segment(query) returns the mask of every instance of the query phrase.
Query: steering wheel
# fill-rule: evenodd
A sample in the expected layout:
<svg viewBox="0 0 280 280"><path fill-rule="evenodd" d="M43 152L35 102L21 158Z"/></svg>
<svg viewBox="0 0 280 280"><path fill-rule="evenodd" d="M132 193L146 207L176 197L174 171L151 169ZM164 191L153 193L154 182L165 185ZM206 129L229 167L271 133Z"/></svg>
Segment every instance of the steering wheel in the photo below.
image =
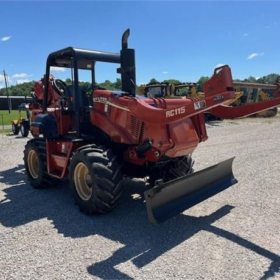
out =
<svg viewBox="0 0 280 280"><path fill-rule="evenodd" d="M38 98L33 91L32 93L31 91L30 95L32 99L32 101L33 101L37 104L41 106L42 106L43 101L38 99Z"/></svg>
<svg viewBox="0 0 280 280"><path fill-rule="evenodd" d="M66 88L67 86L65 82L59 79L54 79L53 82L53 86L55 90L60 96L66 93Z"/></svg>

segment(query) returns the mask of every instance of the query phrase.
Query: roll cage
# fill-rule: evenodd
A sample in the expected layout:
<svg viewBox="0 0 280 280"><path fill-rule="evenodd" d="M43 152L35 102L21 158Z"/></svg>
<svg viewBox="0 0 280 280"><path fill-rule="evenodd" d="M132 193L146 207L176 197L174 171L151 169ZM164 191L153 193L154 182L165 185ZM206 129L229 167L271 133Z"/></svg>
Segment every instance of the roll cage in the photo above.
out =
<svg viewBox="0 0 280 280"><path fill-rule="evenodd" d="M77 134L80 136L79 125L81 110L79 84L79 79L78 70L87 70L91 71L92 86L96 88L95 73L95 63L98 62L113 63L121 65L117 69L117 73L121 74L121 78L122 90L126 95L135 97L136 91L136 82L135 59L135 50L128 47L128 38L130 34L130 30L128 29L123 33L122 40L122 48L119 53L113 53L79 48L69 47L53 52L48 56L46 64L46 71L44 87L43 113L45 113L47 109L50 71L52 67L56 67L71 68L74 82L73 84L74 88L74 93L73 100L74 98L75 121L77 129Z"/></svg>

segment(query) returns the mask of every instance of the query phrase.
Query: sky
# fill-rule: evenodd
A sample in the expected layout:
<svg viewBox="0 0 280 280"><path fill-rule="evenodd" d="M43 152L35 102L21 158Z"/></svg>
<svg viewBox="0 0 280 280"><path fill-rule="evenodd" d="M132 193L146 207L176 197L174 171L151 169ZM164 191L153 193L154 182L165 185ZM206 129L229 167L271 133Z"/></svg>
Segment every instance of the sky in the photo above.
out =
<svg viewBox="0 0 280 280"><path fill-rule="evenodd" d="M122 33L129 27L130 33L128 45L136 50L136 84L148 83L152 78L162 81L166 79L175 79L185 82L195 82L202 76L211 76L216 66L226 64L231 67L233 79L243 79L250 76L259 77L274 73L280 73L279 61L280 57L280 21L279 17L280 1L97 1L13 1L0 1L0 88L4 86L3 69L9 77L9 86L29 81L38 80L45 74L45 65L48 54L54 51L70 46L116 53L120 51ZM118 65L101 63L96 68L97 83L107 80L114 81L121 76L115 72ZM64 79L69 77L69 73L53 69L52 73L58 78ZM82 77L84 81L88 77Z"/></svg>

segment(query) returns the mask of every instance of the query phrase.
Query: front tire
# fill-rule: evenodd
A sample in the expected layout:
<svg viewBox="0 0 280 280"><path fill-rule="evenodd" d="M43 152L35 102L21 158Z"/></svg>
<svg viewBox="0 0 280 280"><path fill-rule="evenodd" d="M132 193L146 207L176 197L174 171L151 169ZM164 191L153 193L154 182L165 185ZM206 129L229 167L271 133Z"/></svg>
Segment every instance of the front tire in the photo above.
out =
<svg viewBox="0 0 280 280"><path fill-rule="evenodd" d="M154 186L156 181L157 180L161 180L165 183L178 178L188 175L192 174L194 171L193 164L194 166L194 160L193 160L191 155L189 153L188 155L175 159L167 164L162 168L155 170L152 171L149 177L149 178L148 182L150 186Z"/></svg>
<svg viewBox="0 0 280 280"><path fill-rule="evenodd" d="M70 187L74 197L75 202L82 212L89 214L101 214L109 212L117 205L120 200L123 190L121 167L111 150L103 146L89 145L76 150L73 155L70 161L69 176Z"/></svg>
<svg viewBox="0 0 280 280"><path fill-rule="evenodd" d="M29 141L25 146L24 155L24 159L23 157L27 177L30 184L33 188L40 189L50 187L58 180L49 175L47 170L46 155L46 142L42 139L33 139Z"/></svg>
<svg viewBox="0 0 280 280"><path fill-rule="evenodd" d="M167 172L167 177L171 180L184 176L192 174L194 171L193 164L194 166L194 161L191 156L190 154L183 157L177 162L170 166Z"/></svg>

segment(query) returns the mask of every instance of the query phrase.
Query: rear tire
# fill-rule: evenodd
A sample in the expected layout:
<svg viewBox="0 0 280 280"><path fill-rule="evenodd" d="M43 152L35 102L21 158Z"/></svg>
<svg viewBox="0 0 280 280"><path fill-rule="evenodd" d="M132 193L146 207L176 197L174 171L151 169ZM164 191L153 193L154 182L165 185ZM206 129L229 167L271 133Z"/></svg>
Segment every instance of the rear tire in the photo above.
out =
<svg viewBox="0 0 280 280"><path fill-rule="evenodd" d="M12 123L12 131L14 135L18 135L19 131L19 129L18 124Z"/></svg>
<svg viewBox="0 0 280 280"><path fill-rule="evenodd" d="M20 131L22 136L25 137L27 137L29 133L29 130L23 123L20 127Z"/></svg>
<svg viewBox="0 0 280 280"><path fill-rule="evenodd" d="M75 202L82 212L89 214L101 214L109 212L117 205L120 200L123 190L121 167L112 151L103 146L87 145L75 151L70 161L69 176L69 180L71 189Z"/></svg>
<svg viewBox="0 0 280 280"><path fill-rule="evenodd" d="M48 173L47 169L46 156L46 142L42 139L33 139L29 140L25 146L24 155L24 159L23 157L27 177L30 184L33 188L40 189L50 187L58 181L56 178L51 177Z"/></svg>

